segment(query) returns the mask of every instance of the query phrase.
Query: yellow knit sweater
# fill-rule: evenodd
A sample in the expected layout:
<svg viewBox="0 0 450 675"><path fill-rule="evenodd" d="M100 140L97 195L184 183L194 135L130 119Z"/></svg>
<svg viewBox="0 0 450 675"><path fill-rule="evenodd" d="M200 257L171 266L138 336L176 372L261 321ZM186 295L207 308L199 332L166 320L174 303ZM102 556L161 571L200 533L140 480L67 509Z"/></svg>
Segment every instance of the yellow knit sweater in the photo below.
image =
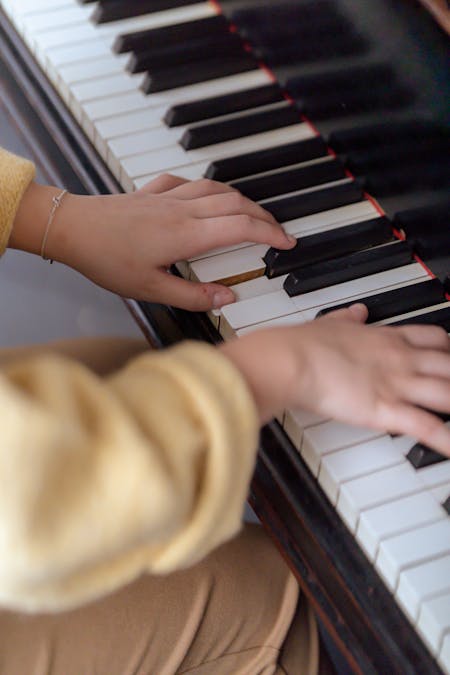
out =
<svg viewBox="0 0 450 675"><path fill-rule="evenodd" d="M185 343L163 352L142 354L112 376L101 379L76 361L49 354L9 364L0 370L0 605L31 611L69 608L119 587L144 572L165 573L192 564L237 532L253 467L257 442L258 425L255 405L239 372L213 346L197 343ZM21 196L35 173L32 164L0 149L0 253L4 250Z"/></svg>

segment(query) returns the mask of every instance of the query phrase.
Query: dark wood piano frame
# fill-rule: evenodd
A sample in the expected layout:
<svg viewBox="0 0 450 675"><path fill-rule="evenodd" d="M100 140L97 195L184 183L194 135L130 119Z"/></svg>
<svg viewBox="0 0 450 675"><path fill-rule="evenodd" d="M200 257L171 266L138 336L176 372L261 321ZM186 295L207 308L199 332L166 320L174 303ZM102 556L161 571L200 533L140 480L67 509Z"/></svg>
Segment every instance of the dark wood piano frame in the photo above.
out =
<svg viewBox="0 0 450 675"><path fill-rule="evenodd" d="M442 672L417 635L339 518L280 426L275 422L263 428L257 464L251 486L250 502L314 605L329 634L344 656L352 672L367 675L438 675ZM121 189L33 59L0 8L0 87L2 99L29 143L35 159L44 169L50 180L76 192L91 194L117 192ZM126 300L127 305L152 345L163 347L185 338L219 341L220 337L205 315L189 313L157 305Z"/></svg>

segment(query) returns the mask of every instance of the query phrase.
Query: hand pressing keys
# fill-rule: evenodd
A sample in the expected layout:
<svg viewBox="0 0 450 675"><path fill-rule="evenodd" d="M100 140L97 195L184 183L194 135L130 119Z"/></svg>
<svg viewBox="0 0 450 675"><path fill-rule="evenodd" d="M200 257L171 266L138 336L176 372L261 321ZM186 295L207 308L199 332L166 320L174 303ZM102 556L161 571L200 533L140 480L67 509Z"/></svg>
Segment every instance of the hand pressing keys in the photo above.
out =
<svg viewBox="0 0 450 675"><path fill-rule="evenodd" d="M260 330L229 342L220 347L244 375L254 396L263 424L285 408L302 408L343 422L411 436L450 457L450 430L439 417L426 410L450 413L450 341L446 332L439 327L414 325L396 327L364 326L367 315L367 308L359 303L348 308L336 311L314 321L298 326Z"/></svg>
<svg viewBox="0 0 450 675"><path fill-rule="evenodd" d="M69 265L99 285L126 297L167 304L195 311L206 311L233 302L235 297L231 290L218 283L195 283L167 274L168 268L173 264L215 248L245 242L263 243L281 249L293 248L297 240L285 234L282 228L266 210L227 185L206 179L193 181L165 174L152 181L135 193L123 195L89 196L66 194L48 236L45 256ZM61 192L54 188L32 183L26 192L19 208L10 242L11 247L38 253L52 197Z"/></svg>

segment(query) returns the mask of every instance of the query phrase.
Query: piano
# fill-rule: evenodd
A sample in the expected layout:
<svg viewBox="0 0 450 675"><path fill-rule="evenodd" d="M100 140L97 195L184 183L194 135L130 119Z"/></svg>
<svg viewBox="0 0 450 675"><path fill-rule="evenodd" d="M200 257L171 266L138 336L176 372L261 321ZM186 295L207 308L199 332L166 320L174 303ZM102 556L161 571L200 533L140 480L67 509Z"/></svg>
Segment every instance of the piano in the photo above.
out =
<svg viewBox="0 0 450 675"><path fill-rule="evenodd" d="M450 21L446 3L438 0L273 0L269 1L123 0L0 0L0 78L3 101L51 180L73 191L94 194L136 190L159 173L168 171L194 180L203 176L229 182L270 210L301 243L301 256L250 244L214 251L195 260L181 261L174 273L201 280L223 280L235 289L238 302L208 316L126 299L127 304L152 344L162 348L184 338L218 341L262 326L302 322L333 308L361 298L370 306L370 323L437 323L450 332L449 125L448 31ZM264 429L250 496L251 504L294 572L351 672L367 675L450 674L450 462L410 438L345 425L304 412L288 410Z"/></svg>

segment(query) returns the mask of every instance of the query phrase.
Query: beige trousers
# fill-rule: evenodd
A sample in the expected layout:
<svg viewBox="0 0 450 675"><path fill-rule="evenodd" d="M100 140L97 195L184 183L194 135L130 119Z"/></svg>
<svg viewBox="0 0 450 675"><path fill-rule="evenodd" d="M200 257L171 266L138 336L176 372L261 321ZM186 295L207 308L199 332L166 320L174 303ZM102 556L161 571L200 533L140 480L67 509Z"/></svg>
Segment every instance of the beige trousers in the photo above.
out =
<svg viewBox="0 0 450 675"><path fill-rule="evenodd" d="M298 585L273 545L258 525L247 525L237 537L219 548L194 567L164 577L144 576L113 594L75 610L55 614L29 615L0 610L0 675L221 675L316 675L319 671L319 643L315 620L309 605L299 594ZM143 342L134 340L99 340L95 339L52 344L53 350L73 356L103 374L124 363L129 356L147 348ZM0 363L42 351L48 347L0 351ZM320 673L330 672L321 657Z"/></svg>

